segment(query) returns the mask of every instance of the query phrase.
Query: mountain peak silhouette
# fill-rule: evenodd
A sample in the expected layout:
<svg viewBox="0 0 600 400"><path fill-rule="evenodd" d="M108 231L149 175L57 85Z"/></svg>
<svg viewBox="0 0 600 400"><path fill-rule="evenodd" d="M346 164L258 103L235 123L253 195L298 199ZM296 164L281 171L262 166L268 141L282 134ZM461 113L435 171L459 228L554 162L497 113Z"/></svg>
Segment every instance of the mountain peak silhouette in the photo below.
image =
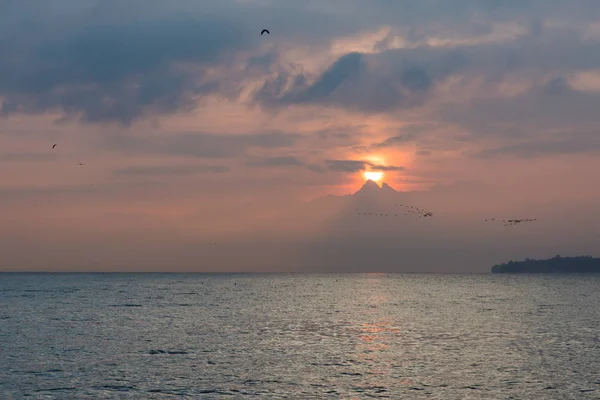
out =
<svg viewBox="0 0 600 400"><path fill-rule="evenodd" d="M389 185L387 183L383 182L381 188L382 191L386 192L390 192L397 193L397 191Z"/></svg>
<svg viewBox="0 0 600 400"><path fill-rule="evenodd" d="M365 182L365 184L364 184L359 191L366 190L380 190L380 186L374 181L370 179Z"/></svg>
<svg viewBox="0 0 600 400"><path fill-rule="evenodd" d="M363 186L356 192L355 191L354 195L359 194L373 194L373 195L389 193L399 193L384 181L380 187L375 181L371 180L367 180Z"/></svg>

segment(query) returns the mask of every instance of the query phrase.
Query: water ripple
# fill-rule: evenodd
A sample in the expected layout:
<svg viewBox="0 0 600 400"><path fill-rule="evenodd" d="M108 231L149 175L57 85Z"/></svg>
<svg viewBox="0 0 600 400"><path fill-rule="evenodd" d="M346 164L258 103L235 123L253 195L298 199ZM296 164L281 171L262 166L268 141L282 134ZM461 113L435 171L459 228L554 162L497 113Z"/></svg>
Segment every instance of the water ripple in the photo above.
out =
<svg viewBox="0 0 600 400"><path fill-rule="evenodd" d="M350 399L374 398L447 399L598 399L600 362L600 308L600 276L528 276L518 277L487 275L442 276L430 275L290 275L220 275L112 274L60 275L6 274L0 281L0 372L0 398L103 399L239 398Z"/></svg>

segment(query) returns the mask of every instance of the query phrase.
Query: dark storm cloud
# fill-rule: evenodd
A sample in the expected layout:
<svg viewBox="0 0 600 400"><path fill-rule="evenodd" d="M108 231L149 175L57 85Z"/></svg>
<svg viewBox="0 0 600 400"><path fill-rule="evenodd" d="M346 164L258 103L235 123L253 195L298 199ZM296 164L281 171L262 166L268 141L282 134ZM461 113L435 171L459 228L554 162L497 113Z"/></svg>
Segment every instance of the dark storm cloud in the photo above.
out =
<svg viewBox="0 0 600 400"><path fill-rule="evenodd" d="M233 55L254 50L266 40L280 40L286 44L322 44L335 37L391 26L412 45L405 48L384 51L374 55L351 53L342 56L320 75L281 70L276 77L268 79L255 97L258 102L272 106L318 103L376 113L423 105L436 85L450 77L483 74L488 81L500 80L509 71L538 68L546 72L594 68L600 64L600 45L575 31L583 22L598 20L600 5L597 1L579 0L574 3L533 0L457 0L449 4L433 0L416 2L409 0L329 0L314 8L292 0L268 3L208 0L200 3L189 0L158 1L54 0L51 5L28 0L10 1L0 1L0 95L3 99L1 114L59 112L91 122L116 121L127 124L140 117L190 110L206 95L236 93L248 76L267 72L280 61L278 52L256 53L244 61L247 73L224 81L204 75L207 67L219 65L221 71L238 63ZM431 36L450 37L457 32L474 38L489 33L494 22L513 21L519 21L530 26L529 32L508 43L486 43L475 45L452 45L448 48L429 46L423 40ZM542 22L559 18L567 22L568 28L549 28ZM274 38L260 38L257 26L270 28Z"/></svg>
<svg viewBox="0 0 600 400"><path fill-rule="evenodd" d="M586 30L558 27L544 27L541 33L531 30L501 41L450 44L446 46L431 46L424 44L370 54L350 53L342 56L319 75L313 76L283 72L266 80L262 88L254 95L257 101L271 107L280 107L289 105L316 104L336 106L369 113L386 112L424 105L431 99L435 89L450 78L457 84L468 88L467 83L477 82L477 88L483 93L494 94L501 84L519 76L529 76L530 82L521 82L533 88L536 84L535 79L546 77L553 79L546 88L546 94L559 94L569 89L564 76L578 72L600 67L600 41L588 39Z"/></svg>
<svg viewBox="0 0 600 400"><path fill-rule="evenodd" d="M358 53L349 53L340 58L327 70L326 70L316 82L297 94L283 99L293 103L316 102L324 100L329 96L341 85L346 81L359 78L365 67L362 58L362 54Z"/></svg>
<svg viewBox="0 0 600 400"><path fill-rule="evenodd" d="M267 80L262 87L255 95L256 100L270 106L283 106L295 104L319 104L339 106L369 112L382 112L397 108L407 108L422 104L435 83L443 80L452 73L460 68L465 62L463 55L455 50L424 50L406 49L398 52L398 57L394 58L386 54L374 55L367 55L359 53L349 53L341 57L311 83L301 74L294 76L288 73L280 73L275 77ZM378 60L384 62L386 68L368 65Z"/></svg>
<svg viewBox="0 0 600 400"><path fill-rule="evenodd" d="M128 135L107 134L103 138L103 145L109 149L133 153L147 153L180 155L198 158L226 158L242 156L251 148L276 149L292 147L301 136L296 134L267 133L259 134L221 134L199 133L182 133L173 135L157 137L148 136L140 137Z"/></svg>
<svg viewBox="0 0 600 400"><path fill-rule="evenodd" d="M229 172L230 168L226 166L216 165L202 165L198 166L135 166L117 169L113 172L118 175L142 176L153 175L159 176L166 175L189 175L197 173L222 173Z"/></svg>
<svg viewBox="0 0 600 400"><path fill-rule="evenodd" d="M203 79L205 67L234 65L234 59L225 57L240 51L254 49L262 42L257 29L268 25L279 38L309 42L332 36L354 32L366 26L359 18L338 14L331 8L312 9L296 2L283 1L271 4L245 3L231 0L194 2L189 0L158 1L70 0L55 0L52 5L28 0L18 1L0 1L0 95L3 99L0 109L2 115L21 113L35 114L55 111L90 122L116 121L127 124L144 115L171 113L191 109L203 95L234 90L221 87L220 82ZM277 60L278 55L272 52L251 58L247 66L265 71Z"/></svg>
<svg viewBox="0 0 600 400"><path fill-rule="evenodd" d="M192 108L196 101L195 97L215 92L220 88L216 81L202 80L203 67L217 62L220 54L227 50L238 49L245 45L245 31L227 21L218 18L190 19L179 18L172 20L131 22L125 25L108 24L94 25L78 28L66 36L32 46L25 54L5 53L0 61L0 93L4 98L0 111L4 115L20 112L33 114L59 110L70 116L79 116L87 122L114 121L129 123L136 118L150 112L161 114ZM196 67L189 70L183 70L176 67L177 62L193 63Z"/></svg>
<svg viewBox="0 0 600 400"><path fill-rule="evenodd" d="M255 46L259 41L249 22L244 23L243 13L231 12L237 7L239 12L248 8L256 13L258 8L227 2L206 1L200 6L189 1L179 0L167 3L151 0L144 2L130 0L121 2L83 0L79 2L68 0L57 0L49 10L38 2L1 2L0 7L0 51L0 96L4 100L0 105L2 115L17 113L35 114L56 111L63 113L68 117L78 117L87 122L117 121L126 124L144 115L171 113L192 109L203 96L224 90L217 81L204 77L205 68L219 64L223 66L232 61L228 55Z"/></svg>

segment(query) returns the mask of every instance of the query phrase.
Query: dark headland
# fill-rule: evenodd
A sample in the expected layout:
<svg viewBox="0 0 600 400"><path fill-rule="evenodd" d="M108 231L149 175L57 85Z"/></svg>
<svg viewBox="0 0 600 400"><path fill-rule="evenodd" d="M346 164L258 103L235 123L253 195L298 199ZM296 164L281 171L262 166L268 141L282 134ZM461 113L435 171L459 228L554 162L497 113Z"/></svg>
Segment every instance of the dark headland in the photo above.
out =
<svg viewBox="0 0 600 400"><path fill-rule="evenodd" d="M493 266L491 270L492 273L600 273L600 258L594 258L590 256L564 257L558 255L552 258L543 260L529 259L522 261L513 261Z"/></svg>

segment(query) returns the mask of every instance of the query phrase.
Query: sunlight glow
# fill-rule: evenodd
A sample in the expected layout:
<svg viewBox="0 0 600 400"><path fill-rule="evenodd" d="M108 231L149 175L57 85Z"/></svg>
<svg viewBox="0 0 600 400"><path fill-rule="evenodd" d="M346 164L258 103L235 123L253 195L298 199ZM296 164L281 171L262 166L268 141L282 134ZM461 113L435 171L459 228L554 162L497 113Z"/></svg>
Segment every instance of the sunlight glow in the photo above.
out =
<svg viewBox="0 0 600 400"><path fill-rule="evenodd" d="M384 173L381 171L364 171L363 174L365 178L365 179L369 180L369 179L377 182L378 181L382 180Z"/></svg>

